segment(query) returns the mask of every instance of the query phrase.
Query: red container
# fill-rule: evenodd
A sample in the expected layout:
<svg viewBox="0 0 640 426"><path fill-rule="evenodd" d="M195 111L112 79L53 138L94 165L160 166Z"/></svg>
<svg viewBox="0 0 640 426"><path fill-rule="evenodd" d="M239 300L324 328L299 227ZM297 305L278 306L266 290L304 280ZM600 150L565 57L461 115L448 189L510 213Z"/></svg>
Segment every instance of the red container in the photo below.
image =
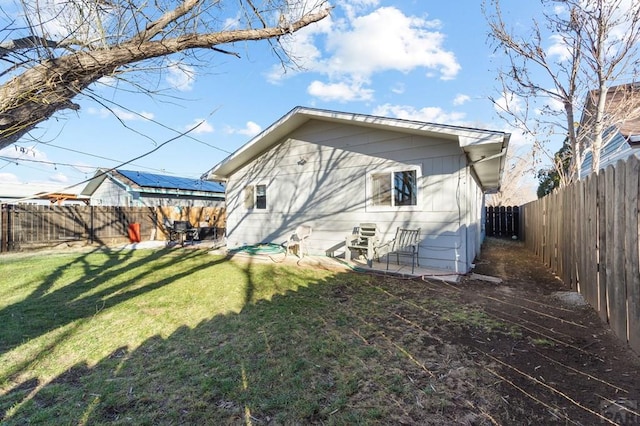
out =
<svg viewBox="0 0 640 426"><path fill-rule="evenodd" d="M128 225L128 236L131 243L137 243L141 241L140 227L140 223L132 223Z"/></svg>

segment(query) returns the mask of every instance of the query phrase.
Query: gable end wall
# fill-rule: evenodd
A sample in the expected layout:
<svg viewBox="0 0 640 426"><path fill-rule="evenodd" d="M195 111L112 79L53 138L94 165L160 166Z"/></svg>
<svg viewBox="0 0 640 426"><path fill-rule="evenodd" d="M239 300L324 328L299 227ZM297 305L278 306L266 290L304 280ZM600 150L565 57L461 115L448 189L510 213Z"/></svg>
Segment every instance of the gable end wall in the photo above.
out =
<svg viewBox="0 0 640 426"><path fill-rule="evenodd" d="M229 249L248 244L285 242L298 225L305 224L314 227L309 246L310 254L341 256L344 252L344 239L360 222L376 222L384 240L394 238L396 227L421 228L420 265L466 273L476 252L480 229L481 191L467 170L465 157L456 141L430 138L345 125L311 121L278 145L235 172L227 182L227 235ZM367 204L368 174L372 172L416 167L420 170L418 207L380 211ZM267 186L267 206L266 210L246 209L244 202L244 187L259 184Z"/></svg>

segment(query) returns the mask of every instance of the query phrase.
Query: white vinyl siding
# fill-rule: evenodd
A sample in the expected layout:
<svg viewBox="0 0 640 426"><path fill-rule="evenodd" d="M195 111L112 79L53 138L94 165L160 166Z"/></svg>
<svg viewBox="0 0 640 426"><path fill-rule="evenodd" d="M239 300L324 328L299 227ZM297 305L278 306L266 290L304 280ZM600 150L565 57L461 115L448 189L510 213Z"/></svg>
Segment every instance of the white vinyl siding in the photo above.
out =
<svg viewBox="0 0 640 426"><path fill-rule="evenodd" d="M600 169L603 169L610 165L615 165L619 160L623 160L632 155L637 155L640 159L640 147L633 147L630 145L622 134L616 131L615 135L611 137L607 144L602 147L600 155ZM592 152L587 152L583 161L579 172L581 179L585 178L591 173L592 163ZM604 138L608 137L609 132L616 130L609 128Z"/></svg>
<svg viewBox="0 0 640 426"><path fill-rule="evenodd" d="M469 188L465 159L457 141L431 138L355 126L311 120L280 143L235 172L227 182L227 227L229 247L266 242L283 243L298 225L305 224L313 227L313 234L309 244L309 254L324 255L342 255L344 237L362 222L375 222L386 240L392 239L397 226L421 228L420 265L466 272L470 262L465 247L468 237L466 230L467 188L476 198L477 188ZM415 205L406 205L385 209L371 209L371 179L377 172L386 173L392 171L415 171L416 191ZM244 191L245 187L266 184L268 216L257 209L250 210L244 207ZM400 198L404 202L412 202L412 195L408 193L408 197ZM479 217L479 211L472 216Z"/></svg>
<svg viewBox="0 0 640 426"><path fill-rule="evenodd" d="M136 191L128 192L120 185L107 178L97 187L91 196L91 205L100 206L116 206L139 207L143 206L154 207L160 206L203 207L221 207L225 205L222 192L219 197L208 197L201 195L196 196L155 193L145 193Z"/></svg>

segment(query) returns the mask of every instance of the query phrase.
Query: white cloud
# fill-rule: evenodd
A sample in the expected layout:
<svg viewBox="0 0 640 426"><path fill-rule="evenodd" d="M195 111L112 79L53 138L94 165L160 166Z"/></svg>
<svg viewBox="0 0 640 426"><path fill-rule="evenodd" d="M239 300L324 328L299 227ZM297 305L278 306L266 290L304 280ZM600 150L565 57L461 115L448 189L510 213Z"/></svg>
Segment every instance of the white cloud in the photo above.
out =
<svg viewBox="0 0 640 426"><path fill-rule="evenodd" d="M20 183L20 182L19 178L15 175L11 173L0 173L0 182L5 183L12 183L16 184Z"/></svg>
<svg viewBox="0 0 640 426"><path fill-rule="evenodd" d="M262 129L261 126L254 122L250 121L248 121L245 128L238 131L238 133L249 136L253 136L261 132Z"/></svg>
<svg viewBox="0 0 640 426"><path fill-rule="evenodd" d="M305 27L293 34L282 38L280 41L285 49L290 53L290 57L294 59L298 69L284 69L281 64L274 65L269 71L266 76L268 81L273 84L277 84L287 77L298 74L300 70L315 71L318 67L322 57L322 53L315 45L315 37L325 35L331 32L334 25L332 15L312 25Z"/></svg>
<svg viewBox="0 0 640 426"><path fill-rule="evenodd" d="M363 9L377 6L379 2L375 0L362 0L340 5L347 11L344 19L325 19L286 38L285 46L302 70L326 75L328 81L321 83L317 80L308 89L308 93L322 95L321 99L368 100L373 99L373 89L367 89L372 75L389 71L407 73L420 69L424 70L426 79L434 76L446 81L455 78L461 68L453 52L444 48L445 35L439 31L442 22L406 15L396 7L381 7L367 14L358 15ZM271 82L278 82L285 76L281 67L274 67L268 77ZM324 41L324 51L317 47Z"/></svg>
<svg viewBox="0 0 640 426"><path fill-rule="evenodd" d="M166 80L169 85L175 89L181 91L189 91L193 89L193 85L195 82L196 73L194 68L186 64L175 61L170 61L167 66L167 73Z"/></svg>
<svg viewBox="0 0 640 426"><path fill-rule="evenodd" d="M101 118L106 118L111 117L115 115L118 118L123 121L140 121L151 120L154 118L154 114L150 112L143 111L139 112L128 111L117 108L110 109L104 108L100 108L88 107L87 112L92 115L95 115Z"/></svg>
<svg viewBox="0 0 640 426"><path fill-rule="evenodd" d="M117 108L113 109L113 113L119 118L124 121L129 121L148 120L154 118L154 114L149 112L142 111L138 113L137 112L125 111Z"/></svg>
<svg viewBox="0 0 640 426"><path fill-rule="evenodd" d="M500 113L504 113L506 111L510 111L514 113L518 113L522 111L523 108L522 99L510 93L509 94L503 93L503 95L495 101L494 106L495 110Z"/></svg>
<svg viewBox="0 0 640 426"><path fill-rule="evenodd" d="M345 11L345 13L349 20L353 20L356 16L356 15L362 11L379 5L379 0L353 0L349 1L344 1L341 5Z"/></svg>
<svg viewBox="0 0 640 426"><path fill-rule="evenodd" d="M185 126L185 130L189 130L195 128L191 133L194 134L199 134L214 133L214 128L208 121L204 119L196 118L189 124Z"/></svg>
<svg viewBox="0 0 640 426"><path fill-rule="evenodd" d="M453 53L443 48L444 36L440 31L430 31L440 23L436 21L430 21L413 16L407 16L394 7L382 7L367 15L357 17L352 20L348 28L336 28L328 34L327 49L333 55L323 62L328 67L328 74L350 74L365 78L376 72L392 70L408 72L420 67L439 71L441 79L453 79L461 68Z"/></svg>
<svg viewBox="0 0 640 426"><path fill-rule="evenodd" d="M50 176L49 179L50 181L58 183L67 183L69 182L69 178L65 175L62 173L58 172Z"/></svg>
<svg viewBox="0 0 640 426"><path fill-rule="evenodd" d="M402 119L419 121L453 125L464 125L465 114L458 112L446 112L438 107L426 107L418 109L411 106L386 104L378 106L374 109L373 114L383 116L391 116Z"/></svg>
<svg viewBox="0 0 640 426"><path fill-rule="evenodd" d="M311 83L307 89L307 92L311 95L319 98L324 101L338 101L343 102L352 101L371 100L373 97L373 90L364 88L360 85L356 83L330 83L326 84L316 80Z"/></svg>
<svg viewBox="0 0 640 426"><path fill-rule="evenodd" d="M241 19L241 14L239 11L235 16L231 18L231 17L225 19L222 26L223 29L226 30L238 29L240 25Z"/></svg>
<svg viewBox="0 0 640 426"><path fill-rule="evenodd" d="M262 131L262 127L256 123L252 121L248 121L244 128L237 129L231 127L227 127L226 132L230 134L240 134L245 136L252 137L256 135Z"/></svg>
<svg viewBox="0 0 640 426"><path fill-rule="evenodd" d="M391 89L392 92L396 94L403 94L405 91L405 85L402 83L396 83Z"/></svg>
<svg viewBox="0 0 640 426"><path fill-rule="evenodd" d="M525 135L523 131L519 128L512 126L508 125L500 130L511 134L509 142L509 151L513 152L518 151L524 148L526 152L529 152L534 142L531 135Z"/></svg>
<svg viewBox="0 0 640 426"><path fill-rule="evenodd" d="M453 101L453 104L457 106L462 105L467 102L471 99L468 95L461 94L457 94Z"/></svg>
<svg viewBox="0 0 640 426"><path fill-rule="evenodd" d="M119 80L112 76L102 76L98 81L99 83L104 85L108 87L116 88L119 81Z"/></svg>
<svg viewBox="0 0 640 426"><path fill-rule="evenodd" d="M565 112L564 104L556 98L549 97L545 97L543 103L541 98L538 102L539 106L535 110L535 114L541 115L551 113L552 115L561 114Z"/></svg>
<svg viewBox="0 0 640 426"><path fill-rule="evenodd" d="M556 57L560 61L565 61L571 58L572 49L564 40L562 35L555 34L549 37L552 43L550 47L547 50L547 54L551 57Z"/></svg>

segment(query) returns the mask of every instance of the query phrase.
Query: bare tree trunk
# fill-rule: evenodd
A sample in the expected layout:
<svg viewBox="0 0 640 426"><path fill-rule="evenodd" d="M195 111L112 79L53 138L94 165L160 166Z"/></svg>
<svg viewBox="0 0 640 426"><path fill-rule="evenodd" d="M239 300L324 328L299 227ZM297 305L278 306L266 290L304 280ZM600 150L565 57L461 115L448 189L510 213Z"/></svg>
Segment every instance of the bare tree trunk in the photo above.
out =
<svg viewBox="0 0 640 426"><path fill-rule="evenodd" d="M298 20L289 24L287 28L271 27L256 29L233 30L207 34L187 34L173 38L150 41L151 37L159 31L153 26L149 27L131 41L103 49L78 51L58 58L45 60L8 81L0 87L0 149L15 142L40 123L48 119L56 112L65 109L79 109L78 105L71 102L75 97L90 85L105 76L114 75L122 66L193 49L215 49L215 46L241 41L269 39L279 37L286 33L294 32L329 15L330 9L325 9L318 12L304 15Z"/></svg>
<svg viewBox="0 0 640 426"><path fill-rule="evenodd" d="M598 100L595 113L594 134L591 146L592 159L591 172L598 172L600 165L601 152L603 144L603 135L605 128L604 119L608 88L604 79L601 79L599 87Z"/></svg>

